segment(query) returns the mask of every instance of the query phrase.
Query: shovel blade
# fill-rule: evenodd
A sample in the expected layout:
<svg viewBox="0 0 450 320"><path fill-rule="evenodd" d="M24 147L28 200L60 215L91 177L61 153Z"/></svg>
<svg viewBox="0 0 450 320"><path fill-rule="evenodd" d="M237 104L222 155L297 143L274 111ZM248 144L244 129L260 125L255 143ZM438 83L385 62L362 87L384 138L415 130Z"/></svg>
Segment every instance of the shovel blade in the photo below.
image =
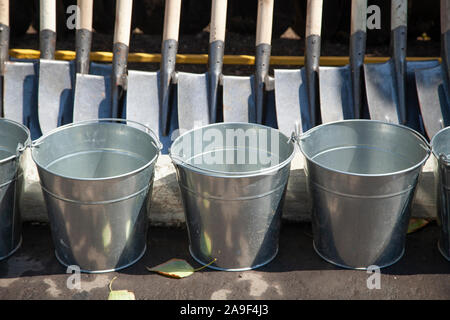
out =
<svg viewBox="0 0 450 320"><path fill-rule="evenodd" d="M162 153L167 155L172 140L170 135L164 136L162 132L159 93L160 72L130 71L128 73L128 79L126 103L126 119L139 122L147 126L158 136L160 141L163 145ZM176 128L176 118L177 114L173 113L171 116L171 128Z"/></svg>
<svg viewBox="0 0 450 320"><path fill-rule="evenodd" d="M247 77L237 76L223 76L223 116L224 122L241 122L256 123L256 116L254 92L253 88L254 86L254 76Z"/></svg>
<svg viewBox="0 0 450 320"><path fill-rule="evenodd" d="M30 130L32 140L39 138L42 134L39 127L37 107L37 101L38 83L37 76L39 72L39 65L37 61L31 62L14 62L10 61L5 63L4 90L4 117L26 125Z"/></svg>
<svg viewBox="0 0 450 320"><path fill-rule="evenodd" d="M407 87L406 98L408 111L407 114L408 122L407 120L408 126L421 133L421 134L425 134L423 123L423 119L420 112L416 82L415 73L416 70L427 68L431 68L439 66L439 60L431 60L429 61L407 61Z"/></svg>
<svg viewBox="0 0 450 320"><path fill-rule="evenodd" d="M72 122L73 108L73 77L75 70L75 66L74 62L50 60L40 59L39 78L38 101L38 110L39 122L42 133L45 134L61 125Z"/></svg>
<svg viewBox="0 0 450 320"><path fill-rule="evenodd" d="M305 132L314 126L311 121L311 117L309 113L309 104L306 85L306 73L304 68L297 70L274 70L275 80L275 100L277 120L277 124L280 131L289 137L294 132L297 124L299 124L301 132Z"/></svg>
<svg viewBox="0 0 450 320"><path fill-rule="evenodd" d="M322 123L332 122L347 119L353 119L353 101L351 73L349 65L342 67L319 67L319 81L321 109L321 115Z"/></svg>
<svg viewBox="0 0 450 320"><path fill-rule="evenodd" d="M368 106L371 119L394 123L398 124L400 122L397 110L397 96L395 80L395 76L393 68L393 63L390 59L387 63L364 64L365 82Z"/></svg>
<svg viewBox="0 0 450 320"><path fill-rule="evenodd" d="M209 106L208 101L208 74L197 74L181 72L178 75L178 89L178 120L180 132L181 134L186 131L209 124L210 122Z"/></svg>
<svg viewBox="0 0 450 320"><path fill-rule="evenodd" d="M74 101L73 116L73 122L102 118L106 118L110 117L111 101L110 97L111 87L111 78L108 76L103 76L83 74L76 74Z"/></svg>
<svg viewBox="0 0 450 320"><path fill-rule="evenodd" d="M415 70L416 83L419 103L422 116L424 127L427 134L430 139L442 128L448 126L450 123L449 94L447 84L445 80L445 72L441 66L431 68Z"/></svg>

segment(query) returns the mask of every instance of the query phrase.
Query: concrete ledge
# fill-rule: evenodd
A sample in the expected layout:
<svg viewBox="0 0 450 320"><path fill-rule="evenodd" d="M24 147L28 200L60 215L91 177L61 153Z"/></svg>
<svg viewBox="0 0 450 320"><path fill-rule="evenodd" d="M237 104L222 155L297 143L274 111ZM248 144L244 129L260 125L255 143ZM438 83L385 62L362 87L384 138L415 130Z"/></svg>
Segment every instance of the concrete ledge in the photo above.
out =
<svg viewBox="0 0 450 320"><path fill-rule="evenodd" d="M151 225L162 226L178 226L185 223L183 210L175 170L168 155L162 155L158 160L156 167L152 206L149 217ZM306 179L303 167L304 160L302 155L297 153L291 165L291 172L284 206L283 219L290 221L310 221L310 213L311 203L306 190ZM25 178L24 189L20 204L23 221L47 222L48 219L36 167L28 149L24 155L24 174ZM433 162L431 156L424 167L416 192L412 213L412 217L436 218L436 212L434 188Z"/></svg>

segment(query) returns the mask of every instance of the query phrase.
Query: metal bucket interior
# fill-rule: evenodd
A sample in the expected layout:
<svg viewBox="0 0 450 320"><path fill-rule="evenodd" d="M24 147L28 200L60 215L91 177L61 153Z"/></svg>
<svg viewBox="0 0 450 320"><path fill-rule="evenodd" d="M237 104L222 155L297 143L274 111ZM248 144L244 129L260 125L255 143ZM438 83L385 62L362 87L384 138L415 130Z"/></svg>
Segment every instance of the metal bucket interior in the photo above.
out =
<svg viewBox="0 0 450 320"><path fill-rule="evenodd" d="M76 123L58 128L33 143L32 156L37 166L48 211L57 258L64 265L78 265L84 272L105 272L122 269L136 262L145 253L147 228L147 209L153 181L154 166L160 151L159 142L151 130L134 122L115 119L113 120L104 119Z"/></svg>
<svg viewBox="0 0 450 320"><path fill-rule="evenodd" d="M30 143L30 131L23 125L7 119L0 119L0 216L0 260L5 259L17 251L21 243L21 222L19 208L19 200L22 189L23 178L20 160L22 152Z"/></svg>
<svg viewBox="0 0 450 320"><path fill-rule="evenodd" d="M204 265L216 260L210 267L217 270L236 271L252 269L268 264L277 254L282 207L292 159L295 149L292 141L277 130L256 124L242 123L218 123L189 131L176 139L172 145L170 155L177 170L177 176L184 206L190 245L190 252L193 258Z"/></svg>
<svg viewBox="0 0 450 320"><path fill-rule="evenodd" d="M450 160L450 126L439 131L433 138L431 142L433 152L436 195L437 199L438 219L438 223L440 226L440 235L438 245L439 250L446 259L450 261Z"/></svg>
<svg viewBox="0 0 450 320"><path fill-rule="evenodd" d="M312 217L314 236L314 246L318 254L327 261L343 267L359 269L365 269L372 265L383 267L393 264L403 256L406 231L410 216L410 208L421 169L429 155L430 149L425 139L418 133L406 127L372 120L348 120L321 125L310 130L302 136L299 143L306 160L305 170L308 177L308 188L313 200L313 213Z"/></svg>

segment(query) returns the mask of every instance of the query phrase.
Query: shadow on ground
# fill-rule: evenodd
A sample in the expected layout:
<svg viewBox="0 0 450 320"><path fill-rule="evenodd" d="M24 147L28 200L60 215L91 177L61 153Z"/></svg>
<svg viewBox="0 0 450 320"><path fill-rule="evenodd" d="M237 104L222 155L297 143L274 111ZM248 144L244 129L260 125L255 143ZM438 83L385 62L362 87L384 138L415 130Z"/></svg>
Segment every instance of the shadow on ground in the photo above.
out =
<svg viewBox="0 0 450 320"><path fill-rule="evenodd" d="M54 250L49 227L45 224L25 223L23 233L24 237L22 247L9 259L0 262L0 278L13 278L27 276L65 274L66 269L58 263L54 255ZM314 251L312 245L312 231L309 223L284 223L281 230L280 242L278 255L272 262L257 271L262 272L284 272L308 270L343 270L322 260ZM424 228L407 236L405 256L397 263L390 267L382 269L382 274L397 275L438 274L450 274L450 265L440 254L437 248L437 240L439 236L439 226L434 222ZM150 227L148 235L148 249L142 259L134 265L117 273L133 275L145 275L149 273L145 266L152 267L173 258L185 259L194 266L199 266L189 255L187 232L185 228L170 228ZM201 272L217 272L212 270L206 269Z"/></svg>

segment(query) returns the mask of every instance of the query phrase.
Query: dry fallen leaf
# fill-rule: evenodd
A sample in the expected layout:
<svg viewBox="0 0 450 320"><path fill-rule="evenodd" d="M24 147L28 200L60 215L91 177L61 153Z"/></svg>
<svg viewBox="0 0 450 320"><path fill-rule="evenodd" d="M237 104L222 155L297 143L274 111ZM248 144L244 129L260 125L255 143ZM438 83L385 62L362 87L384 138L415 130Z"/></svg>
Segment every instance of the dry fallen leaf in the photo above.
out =
<svg viewBox="0 0 450 320"><path fill-rule="evenodd" d="M108 297L108 300L136 300L134 293L126 290L113 290L115 291L111 291Z"/></svg>
<svg viewBox="0 0 450 320"><path fill-rule="evenodd" d="M409 223L408 229L407 233L409 234L414 232L424 227L429 224L429 221L425 219L420 219L412 218Z"/></svg>
<svg viewBox="0 0 450 320"><path fill-rule="evenodd" d="M130 291L126 290L112 290L112 283L118 278L116 277L115 277L110 281L109 286L110 292L108 298L108 300L136 300L134 293Z"/></svg>
<svg viewBox="0 0 450 320"><path fill-rule="evenodd" d="M147 267L148 271L159 273L159 274L173 278L180 279L192 275L194 272L199 271L215 262L215 259L207 265L201 267L197 269L195 269L186 261L182 259L177 259L175 258L156 266L152 268Z"/></svg>

